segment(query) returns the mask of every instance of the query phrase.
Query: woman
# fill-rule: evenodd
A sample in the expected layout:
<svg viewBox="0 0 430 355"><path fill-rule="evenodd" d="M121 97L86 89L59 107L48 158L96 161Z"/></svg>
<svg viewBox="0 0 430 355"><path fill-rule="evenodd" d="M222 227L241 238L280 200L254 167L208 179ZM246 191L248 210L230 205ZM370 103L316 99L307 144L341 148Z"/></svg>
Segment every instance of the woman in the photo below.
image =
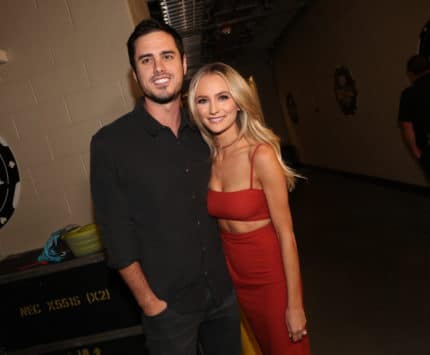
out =
<svg viewBox="0 0 430 355"><path fill-rule="evenodd" d="M288 189L293 189L295 174L282 162L278 137L265 127L257 97L244 79L231 67L222 63L214 63L202 67L195 75L190 84L188 100L193 119L210 148L213 161L208 193L208 212L218 218L228 267L237 291L238 300L250 323L264 355L310 355L302 297L299 263L288 200Z"/></svg>

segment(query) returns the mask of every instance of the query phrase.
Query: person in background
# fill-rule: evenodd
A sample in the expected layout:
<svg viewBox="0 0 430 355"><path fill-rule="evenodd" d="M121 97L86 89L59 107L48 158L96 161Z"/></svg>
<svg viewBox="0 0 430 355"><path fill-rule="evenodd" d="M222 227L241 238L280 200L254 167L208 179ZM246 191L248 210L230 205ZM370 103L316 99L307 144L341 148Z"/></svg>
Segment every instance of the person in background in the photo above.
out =
<svg viewBox="0 0 430 355"><path fill-rule="evenodd" d="M404 139L409 150L413 157L418 160L428 178L430 178L430 64L427 57L420 55L414 55L408 61L406 66L407 74L410 84L402 93L400 99L398 119Z"/></svg>
<svg viewBox="0 0 430 355"><path fill-rule="evenodd" d="M188 100L192 118L210 149L212 157L212 170L208 188L207 204L209 213L218 218L228 268L237 292L239 303L247 318L264 355L309 355L310 351L302 293L299 259L288 200L288 190L294 187L295 173L284 164L280 153L279 138L265 126L257 97L243 77L231 67L222 63L213 63L202 67L190 81Z"/></svg>
<svg viewBox="0 0 430 355"><path fill-rule="evenodd" d="M208 216L206 206L207 181L210 175L209 151L196 128L190 125L186 112L181 107L181 91L187 66L181 37L172 27L152 20L144 20L136 26L127 43L130 62L134 77L141 89L143 96L134 110L99 130L91 140L91 188L95 209L95 216L107 252L108 264L117 270L131 291L142 310L142 323L148 351L152 355L194 355L200 349L207 355L240 355L240 324L236 297L228 272L215 219Z"/></svg>

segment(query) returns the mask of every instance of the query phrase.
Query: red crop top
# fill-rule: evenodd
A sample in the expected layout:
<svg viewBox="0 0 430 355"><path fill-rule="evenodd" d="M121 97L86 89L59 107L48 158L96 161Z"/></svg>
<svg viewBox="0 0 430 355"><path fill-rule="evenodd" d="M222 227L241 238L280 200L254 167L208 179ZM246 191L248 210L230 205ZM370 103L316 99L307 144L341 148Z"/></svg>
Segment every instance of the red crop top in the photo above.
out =
<svg viewBox="0 0 430 355"><path fill-rule="evenodd" d="M250 163L251 167L250 172L250 188L241 190L228 192L216 191L208 189L207 204L209 214L217 218L244 221L255 221L270 218L269 210L266 198L263 189L253 189L253 162L256 151L260 145L255 148Z"/></svg>

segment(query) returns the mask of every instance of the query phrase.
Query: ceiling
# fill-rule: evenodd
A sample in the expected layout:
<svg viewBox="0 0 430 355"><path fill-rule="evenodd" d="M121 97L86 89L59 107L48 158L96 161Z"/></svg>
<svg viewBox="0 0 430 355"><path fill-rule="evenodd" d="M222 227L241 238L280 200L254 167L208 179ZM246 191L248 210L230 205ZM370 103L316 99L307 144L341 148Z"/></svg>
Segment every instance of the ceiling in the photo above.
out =
<svg viewBox="0 0 430 355"><path fill-rule="evenodd" d="M245 55L260 50L270 50L276 45L276 41L284 35L293 21L308 5L311 0L147 0L148 6L152 17L170 24L182 34L187 55L190 76L202 64L215 61L221 61L233 63Z"/></svg>

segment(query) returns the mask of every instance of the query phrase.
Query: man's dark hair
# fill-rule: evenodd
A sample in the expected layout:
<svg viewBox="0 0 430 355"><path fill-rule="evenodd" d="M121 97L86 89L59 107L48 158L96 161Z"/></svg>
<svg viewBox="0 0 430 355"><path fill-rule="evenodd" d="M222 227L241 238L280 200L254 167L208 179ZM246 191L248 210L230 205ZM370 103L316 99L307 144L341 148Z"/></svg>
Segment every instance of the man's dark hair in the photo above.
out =
<svg viewBox="0 0 430 355"><path fill-rule="evenodd" d="M127 42L128 53L129 57L129 61L134 71L136 70L136 64L134 59L135 53L135 43L138 38L142 36L146 35L150 33L159 31L164 32L172 36L175 42L177 48L182 59L184 55L184 49L182 37L180 35L175 29L168 25L164 23L157 21L153 19L145 19L138 24L135 28L133 32L130 36Z"/></svg>
<svg viewBox="0 0 430 355"><path fill-rule="evenodd" d="M422 55L414 55L408 60L406 68L408 72L412 73L415 75L419 75L430 69L429 59Z"/></svg>

